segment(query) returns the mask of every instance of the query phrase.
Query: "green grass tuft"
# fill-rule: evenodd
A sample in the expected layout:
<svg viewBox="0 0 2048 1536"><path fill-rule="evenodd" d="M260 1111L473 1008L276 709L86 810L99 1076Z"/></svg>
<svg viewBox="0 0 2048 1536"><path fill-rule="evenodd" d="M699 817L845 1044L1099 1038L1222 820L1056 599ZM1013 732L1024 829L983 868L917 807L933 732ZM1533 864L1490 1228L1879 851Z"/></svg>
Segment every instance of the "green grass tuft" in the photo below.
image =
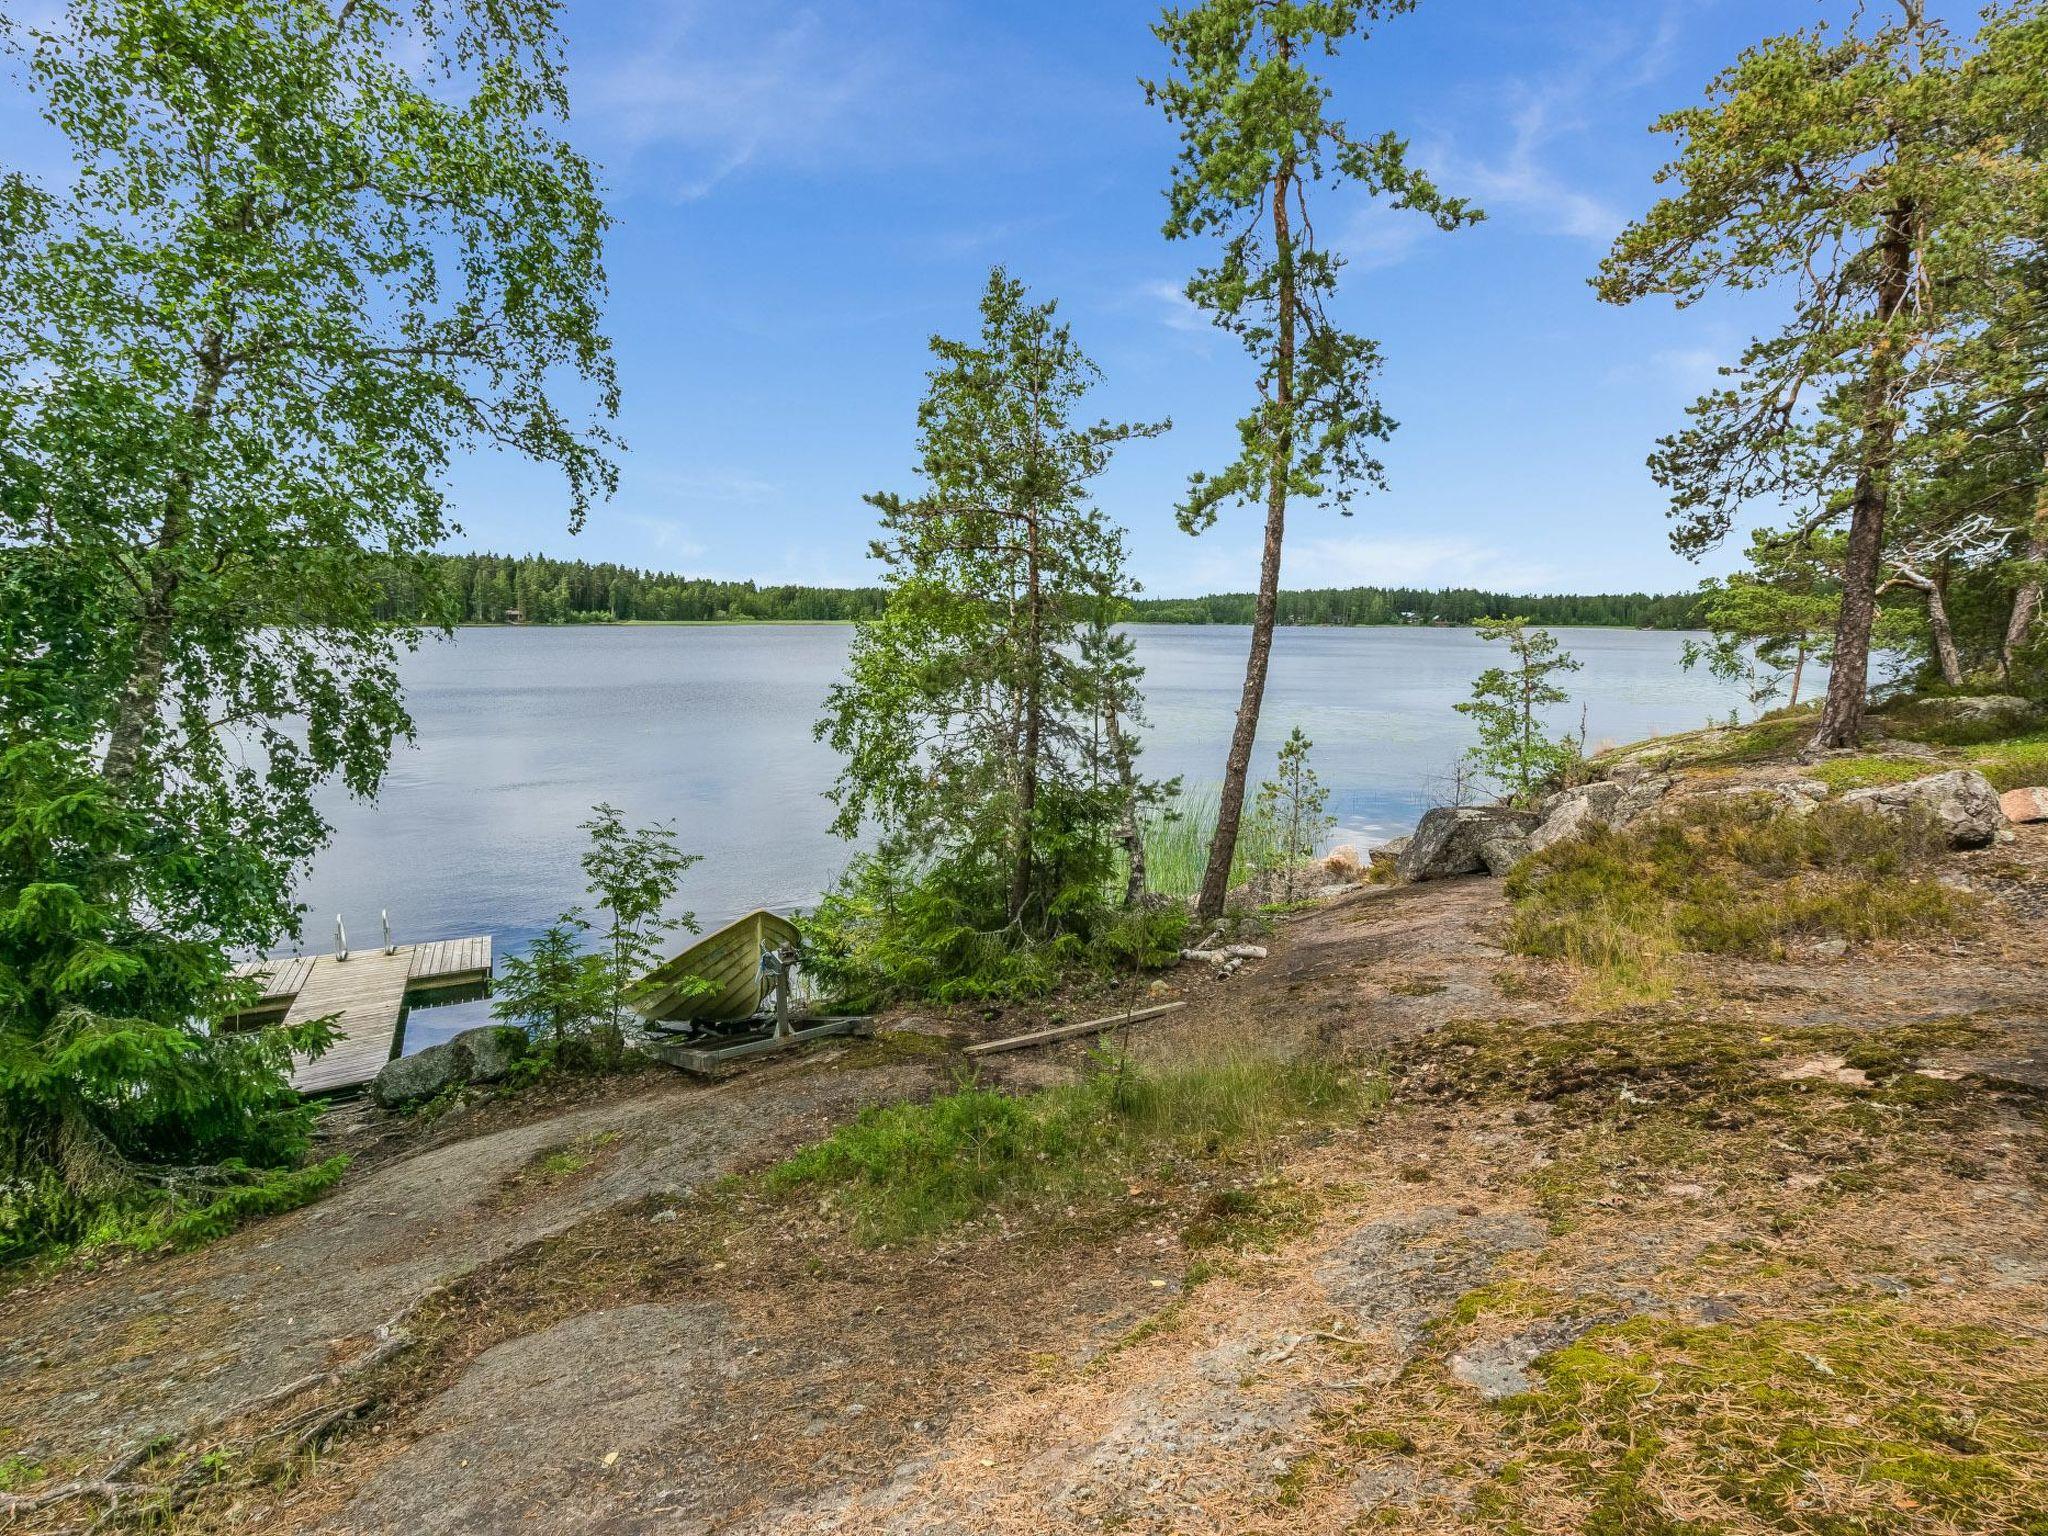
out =
<svg viewBox="0 0 2048 1536"><path fill-rule="evenodd" d="M2040 1532L2048 1481L2037 1452L2048 1429L2048 1384L2037 1349L1987 1328L1933 1326L1908 1320L1892 1307L1874 1304L1803 1318L1695 1326L1648 1318L1602 1327L1538 1363L1541 1387L1507 1406L1536 1447L1532 1460L1561 1468L1587 1503L1586 1531L1667 1534L1752 1527L1829 1536L1951 1530Z"/></svg>
<svg viewBox="0 0 2048 1536"><path fill-rule="evenodd" d="M165 1217L124 1225L110 1240L143 1252L167 1246L182 1249L209 1242L260 1216L279 1213L313 1201L338 1182L351 1160L343 1153L298 1169L265 1171L248 1183L229 1188L204 1205L179 1210Z"/></svg>
<svg viewBox="0 0 2048 1536"><path fill-rule="evenodd" d="M1950 764L1923 760L1866 755L1855 757L1825 760L1812 765L1806 770L1809 777L1824 783L1834 793L1863 788L1895 785L1910 782L1949 770Z"/></svg>
<svg viewBox="0 0 2048 1536"><path fill-rule="evenodd" d="M1178 1159L1234 1157L1253 1152L1306 1123L1324 1125L1365 1113L1382 1096L1380 1086L1328 1061L1233 1050L1165 1068L1106 1063L1080 1081L1018 1096L970 1083L925 1103L872 1107L848 1126L769 1171L767 1186L778 1191L815 1190L845 1213L858 1240L871 1245L908 1242L940 1233L990 1212L1064 1207L1115 1197L1134 1174L1150 1174Z"/></svg>
<svg viewBox="0 0 2048 1536"><path fill-rule="evenodd" d="M2036 731L2029 734L1974 748L1968 754L1972 763L2000 791L2024 787L2048 785L2048 731Z"/></svg>

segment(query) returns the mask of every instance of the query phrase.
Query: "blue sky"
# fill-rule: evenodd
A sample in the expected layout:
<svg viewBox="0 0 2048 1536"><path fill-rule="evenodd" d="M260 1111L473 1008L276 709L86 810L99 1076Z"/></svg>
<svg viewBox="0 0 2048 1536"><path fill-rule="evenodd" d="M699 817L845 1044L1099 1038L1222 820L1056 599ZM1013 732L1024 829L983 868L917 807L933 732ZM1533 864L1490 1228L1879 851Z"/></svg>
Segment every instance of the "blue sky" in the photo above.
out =
<svg viewBox="0 0 2048 1536"><path fill-rule="evenodd" d="M1178 532L1171 511L1188 470L1224 462L1249 390L1249 360L1186 308L1177 291L1200 252L1159 235L1173 135L1134 82L1162 66L1149 5L1132 0L826 0L799 6L687 0L571 0L566 12L580 143L605 166L619 223L610 257L628 453L619 497L571 542L547 477L509 463L467 466L457 490L469 544L608 557L720 576L849 583L867 575L868 490L910 487L912 421L930 332L966 332L987 266L999 261L1061 308L1105 371L1104 413L1175 420L1169 436L1129 447L1101 487L1102 503L1129 528L1135 574L1159 595L1249 587L1256 575L1257 516L1238 510L1198 540ZM1346 517L1305 506L1292 519L1285 585L1467 583L1527 590L1676 589L1702 573L1671 553L1644 455L1754 326L1742 305L1604 307L1585 283L1615 230L1650 200L1664 143L1646 129L1660 109L1697 100L1708 78L1748 42L1837 8L1800 0L1424 0L1333 67L1338 108L1360 129L1401 131L1444 186L1481 202L1489 222L1449 237L1342 193L1324 198L1319 227L1351 259L1342 317L1385 343L1384 397L1402 425L1387 454L1391 486Z"/></svg>
<svg viewBox="0 0 2048 1536"><path fill-rule="evenodd" d="M1164 64L1142 0L565 0L577 142L603 167L617 224L609 261L627 443L620 494L571 539L559 483L533 466L491 457L462 463L453 489L466 547L573 554L724 577L838 583L869 579L867 490L911 488L912 422L931 332L968 332L988 265L999 261L1061 309L1107 374L1103 414L1175 421L1167 437L1130 446L1099 488L1103 504L1129 528L1135 574L1157 595L1247 588L1256 576L1257 515L1238 509L1198 540L1178 532L1171 511L1188 471L1225 462L1251 385L1249 359L1187 309L1177 290L1203 252L1159 235L1174 137L1135 83ZM1604 307L1586 284L1614 231L1649 203L1666 145L1646 127L1661 109L1696 101L1715 70L1764 34L1847 13L1844 0L1427 0L1332 66L1338 108L1359 131L1399 130L1446 189L1478 200L1489 222L1453 236L1326 191L1316 211L1321 232L1352 259L1339 318L1385 344L1384 398L1402 425L1386 455L1392 487L1346 518L1309 506L1293 514L1284 584L1472 584L1522 590L1679 589L1703 574L1665 546L1663 504L1644 455L1752 330L1769 323L1768 302Z"/></svg>

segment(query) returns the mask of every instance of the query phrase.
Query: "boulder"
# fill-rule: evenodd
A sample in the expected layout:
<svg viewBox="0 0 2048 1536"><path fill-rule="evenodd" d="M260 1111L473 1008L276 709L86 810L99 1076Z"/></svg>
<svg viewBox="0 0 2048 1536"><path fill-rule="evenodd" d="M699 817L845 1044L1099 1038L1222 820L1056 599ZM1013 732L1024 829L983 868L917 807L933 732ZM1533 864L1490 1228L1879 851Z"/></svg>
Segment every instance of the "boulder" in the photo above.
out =
<svg viewBox="0 0 2048 1536"><path fill-rule="evenodd" d="M1954 848L1980 847L1991 843L2007 823L1997 793L1981 773L1970 770L1957 770L1901 784L1853 791L1842 797L1844 804L1859 805L1893 817L1918 812L1930 815Z"/></svg>
<svg viewBox="0 0 2048 1536"><path fill-rule="evenodd" d="M1829 795L1829 788L1824 782L1809 778L1794 778L1771 785L1767 792L1779 801L1782 809L1787 814L1802 817L1812 814Z"/></svg>
<svg viewBox="0 0 2048 1536"><path fill-rule="evenodd" d="M1394 869L1401 854L1409 845L1412 839L1406 835L1388 841L1368 851L1368 869L1377 873L1377 878L1385 880L1388 873Z"/></svg>
<svg viewBox="0 0 2048 1536"><path fill-rule="evenodd" d="M1428 811L1396 859L1396 877L1406 883L1480 872L1502 874L1528 851L1529 836L1541 822L1536 812L1497 807L1444 807Z"/></svg>
<svg viewBox="0 0 2048 1536"><path fill-rule="evenodd" d="M1537 853L1556 843L1580 836L1596 825L1613 826L1625 792L1622 784L1611 781L1601 781L1569 790L1553 798L1543 821L1528 837L1528 851Z"/></svg>
<svg viewBox="0 0 2048 1536"><path fill-rule="evenodd" d="M1631 764L1605 779L1560 792L1547 802L1545 818L1529 839L1528 852L1539 852L1561 841L1582 835L1594 825L1622 828L1657 806L1674 785L1671 775L1647 772Z"/></svg>
<svg viewBox="0 0 2048 1536"><path fill-rule="evenodd" d="M499 1081L509 1074L515 1065L528 1053L530 1042L524 1030L512 1025L488 1025L465 1031L447 1043L452 1047L461 1047L466 1054L465 1069L466 1080L473 1083Z"/></svg>
<svg viewBox="0 0 2048 1536"><path fill-rule="evenodd" d="M1730 798L1762 800L1770 803L1770 808L1782 814L1797 818L1811 815L1830 794L1826 784L1818 780L1800 777L1762 784L1740 782L1707 793Z"/></svg>
<svg viewBox="0 0 2048 1536"><path fill-rule="evenodd" d="M488 1025L462 1032L450 1040L388 1062L371 1085L371 1098L382 1108L391 1109L436 1096L451 1087L502 1079L529 1050L529 1041L523 1030L509 1025Z"/></svg>
<svg viewBox="0 0 2048 1536"><path fill-rule="evenodd" d="M2048 821L2048 787L2024 787L2010 790L2000 796L2000 807L2007 821L2017 824Z"/></svg>
<svg viewBox="0 0 2048 1536"><path fill-rule="evenodd" d="M447 1042L388 1062L371 1084L371 1097L380 1108L391 1109L432 1097L462 1081L459 1062Z"/></svg>

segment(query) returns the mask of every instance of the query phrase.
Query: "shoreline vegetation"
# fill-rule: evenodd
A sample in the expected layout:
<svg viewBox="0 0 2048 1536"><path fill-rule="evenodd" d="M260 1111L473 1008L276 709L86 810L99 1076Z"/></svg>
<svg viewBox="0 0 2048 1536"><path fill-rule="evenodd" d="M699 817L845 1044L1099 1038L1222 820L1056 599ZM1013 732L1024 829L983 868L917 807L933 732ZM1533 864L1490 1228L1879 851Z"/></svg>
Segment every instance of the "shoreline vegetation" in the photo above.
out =
<svg viewBox="0 0 2048 1536"><path fill-rule="evenodd" d="M684 625L739 623L849 623L880 615L886 598L882 587L834 587L713 580L642 568L529 555L453 554L436 557L424 584L413 572L387 572L377 604L377 617L390 623L446 622L457 627L599 624ZM1704 628L1701 593L1620 593L1517 595L1468 587L1425 588L1360 586L1285 590L1277 594L1275 623L1292 627L1465 627L1483 619L1523 616L1533 623L1556 626L1687 630ZM1255 594L1242 592L1186 597L1132 597L1125 606L1128 622L1194 625L1244 625L1252 622Z"/></svg>

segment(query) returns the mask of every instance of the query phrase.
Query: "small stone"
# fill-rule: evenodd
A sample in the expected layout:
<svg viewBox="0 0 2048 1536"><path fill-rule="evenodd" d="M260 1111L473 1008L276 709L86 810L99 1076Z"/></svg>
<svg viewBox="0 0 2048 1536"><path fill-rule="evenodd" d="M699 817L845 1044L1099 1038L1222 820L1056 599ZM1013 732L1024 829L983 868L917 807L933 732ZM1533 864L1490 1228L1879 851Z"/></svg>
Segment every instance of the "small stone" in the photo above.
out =
<svg viewBox="0 0 2048 1536"><path fill-rule="evenodd" d="M1812 952L1816 957L1827 958L1839 958L1847 954L1849 945L1847 940L1840 938L1820 940L1812 946Z"/></svg>
<svg viewBox="0 0 2048 1536"><path fill-rule="evenodd" d="M1847 1086L1863 1087L1869 1084L1868 1075L1861 1069L1849 1066L1843 1058L1838 1056L1816 1056L1784 1068L1775 1075L1782 1081L1814 1080L1831 1081Z"/></svg>
<svg viewBox="0 0 2048 1536"><path fill-rule="evenodd" d="M2020 824L2048 821L2048 787L2022 787L2005 791L2000 797L2000 807L2009 822Z"/></svg>

